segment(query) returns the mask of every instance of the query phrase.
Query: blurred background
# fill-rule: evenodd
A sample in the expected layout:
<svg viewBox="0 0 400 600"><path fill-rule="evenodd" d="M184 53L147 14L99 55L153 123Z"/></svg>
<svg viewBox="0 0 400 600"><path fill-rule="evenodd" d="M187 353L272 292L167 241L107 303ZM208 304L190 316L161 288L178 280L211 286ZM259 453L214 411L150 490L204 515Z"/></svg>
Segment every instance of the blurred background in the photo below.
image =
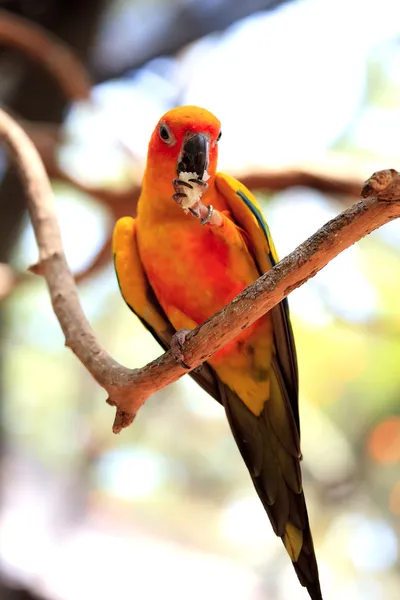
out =
<svg viewBox="0 0 400 600"><path fill-rule="evenodd" d="M77 277L83 306L102 344L124 365L139 367L162 352L122 301L111 264L110 235L117 217L135 212L148 139L159 116L175 105L190 103L207 107L221 118L220 168L240 177L254 190L267 216L280 256L285 255L331 217L356 200L363 181L379 168L400 168L400 9L398 0L201 0L69 0L0 0L0 103L25 126L40 152L53 183L67 257ZM263 600L306 599L280 541L274 536L230 434L223 411L187 377L149 399L132 427L115 437L110 431L114 413L105 403L105 395L65 346L43 281L25 271L38 257L19 182L3 151L0 155L0 354L1 428L0 596L2 600L156 599ZM400 598L400 223L390 223L342 254L312 280L289 296L300 365L303 475L325 600L394 600Z"/></svg>

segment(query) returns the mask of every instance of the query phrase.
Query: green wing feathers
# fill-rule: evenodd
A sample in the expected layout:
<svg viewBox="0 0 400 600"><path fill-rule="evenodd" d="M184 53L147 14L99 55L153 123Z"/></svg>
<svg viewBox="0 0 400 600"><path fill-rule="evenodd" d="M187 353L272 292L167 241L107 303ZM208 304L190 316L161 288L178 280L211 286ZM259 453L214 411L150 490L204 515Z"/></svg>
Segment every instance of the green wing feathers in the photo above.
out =
<svg viewBox="0 0 400 600"><path fill-rule="evenodd" d="M246 187L232 177L218 172L216 176L216 185L226 200L234 219L240 227L244 229L251 238L254 249L254 258L260 270L260 275L270 270L279 260L268 226L263 216L260 208L255 198ZM274 341L274 350L281 369L287 392L287 396L299 433L300 429L298 406L298 367L294 339L290 319L288 303L286 299L273 308L270 313L273 321Z"/></svg>

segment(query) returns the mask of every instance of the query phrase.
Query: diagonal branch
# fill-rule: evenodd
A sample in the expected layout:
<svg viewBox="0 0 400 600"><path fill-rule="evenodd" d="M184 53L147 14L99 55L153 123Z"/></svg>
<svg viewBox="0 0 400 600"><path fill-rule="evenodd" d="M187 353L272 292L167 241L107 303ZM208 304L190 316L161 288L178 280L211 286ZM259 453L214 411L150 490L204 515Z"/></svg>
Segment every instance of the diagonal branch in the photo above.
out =
<svg viewBox="0 0 400 600"><path fill-rule="evenodd" d="M109 403L118 407L113 429L117 433L132 422L137 411L150 395L180 378L187 371L177 363L170 350L141 369L129 369L116 362L99 344L81 308L74 279L67 264L54 211L54 201L49 181L36 149L19 125L0 110L0 136L9 147L19 170L28 198L28 205L39 249L39 263L35 270L45 277L50 293L54 310L65 335L66 343L96 380L109 394ZM392 169L375 173L364 186L361 200L326 224L272 269L247 288L227 306L191 333L185 342L184 362L194 368L209 358L218 350L320 270L338 254L375 229L400 216L400 174Z"/></svg>
<svg viewBox="0 0 400 600"><path fill-rule="evenodd" d="M90 186L81 181L76 179L59 166L55 157L55 148L60 139L61 135L59 128L50 124L38 124L27 121L16 119L32 140L42 159L48 176L55 181L61 181L84 193L92 196L110 210L114 221L125 215L136 215L136 207L140 194L140 185L134 184L123 190L104 187ZM283 171L275 171L267 170L259 173L245 173L238 177L245 186L252 190L279 191L292 187L299 186L307 187L331 194L337 194L345 198L344 205L348 204L351 197L358 197L363 182L357 178L341 178L328 174L323 175L309 171L295 170ZM112 262L112 229L111 229L98 253L84 269L75 274L75 281L79 283L94 275ZM15 272L12 286L2 287L0 281L0 301L14 291L19 284L28 279Z"/></svg>

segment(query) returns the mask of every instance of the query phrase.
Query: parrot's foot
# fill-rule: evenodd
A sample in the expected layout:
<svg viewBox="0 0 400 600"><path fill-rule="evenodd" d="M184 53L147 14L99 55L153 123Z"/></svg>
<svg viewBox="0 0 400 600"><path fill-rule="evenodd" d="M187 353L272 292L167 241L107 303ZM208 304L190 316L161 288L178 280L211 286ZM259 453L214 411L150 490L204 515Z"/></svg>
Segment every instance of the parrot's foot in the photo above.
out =
<svg viewBox="0 0 400 600"><path fill-rule="evenodd" d="M202 194L208 189L208 184L201 179L199 179L193 176L196 174L182 173L182 176L173 180L173 185L175 192L172 197L182 208L185 212L189 212L197 218L201 218L198 205L202 203L200 201Z"/></svg>
<svg viewBox="0 0 400 600"><path fill-rule="evenodd" d="M190 333L190 329L181 329L176 332L172 338L170 344L170 348L175 359L183 368L187 369L191 369L191 367L187 365L184 361L184 356L182 351L188 334Z"/></svg>
<svg viewBox="0 0 400 600"><path fill-rule="evenodd" d="M201 198L202 194L207 190L208 186L207 182L203 180L192 177L187 180L179 178L173 180L173 184L175 191L172 197L186 213L190 212L195 217L200 220L201 225L208 224L217 228L222 225L222 218L218 211L214 209L212 205L207 207L202 203Z"/></svg>

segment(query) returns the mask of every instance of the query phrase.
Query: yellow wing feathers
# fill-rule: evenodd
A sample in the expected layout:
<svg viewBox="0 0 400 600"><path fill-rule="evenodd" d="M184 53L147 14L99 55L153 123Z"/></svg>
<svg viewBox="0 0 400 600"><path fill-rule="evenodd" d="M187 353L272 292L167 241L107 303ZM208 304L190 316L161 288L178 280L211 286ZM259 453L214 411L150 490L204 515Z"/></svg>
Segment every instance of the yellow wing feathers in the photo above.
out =
<svg viewBox="0 0 400 600"><path fill-rule="evenodd" d="M113 235L113 252L115 268L121 293L125 301L132 310L154 330L160 333L169 329L170 325L161 312L151 297L152 293L142 266L137 246L136 237L136 221L131 217L123 217L117 221Z"/></svg>
<svg viewBox="0 0 400 600"><path fill-rule="evenodd" d="M148 281L142 265L137 245L136 232L136 221L131 217L123 217L116 222L113 235L113 249L114 265L121 294L126 303L165 350L167 350L175 330L164 314ZM208 365L204 364L195 371L190 372L190 376L208 393L219 401L217 383L213 372Z"/></svg>

